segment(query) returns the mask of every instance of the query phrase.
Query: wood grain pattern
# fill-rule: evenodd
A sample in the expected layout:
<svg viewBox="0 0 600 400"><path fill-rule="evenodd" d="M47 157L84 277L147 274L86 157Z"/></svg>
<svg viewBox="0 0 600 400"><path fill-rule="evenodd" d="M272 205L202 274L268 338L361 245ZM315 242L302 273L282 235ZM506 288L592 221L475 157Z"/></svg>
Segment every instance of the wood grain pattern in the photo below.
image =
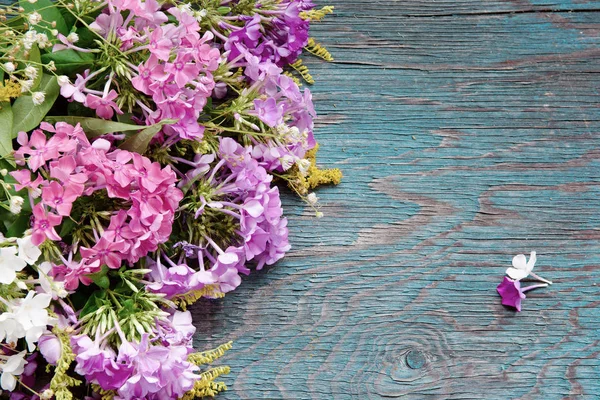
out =
<svg viewBox="0 0 600 400"><path fill-rule="evenodd" d="M274 267L248 277L240 289L218 301L203 301L192 309L199 327L195 345L204 348L232 338L235 347L223 361L233 368L223 399L379 399L383 398L522 399L599 398L600 281L600 1L519 0L415 0L407 1L331 0L337 13L313 29L314 36L334 53L335 63L309 63L317 84L312 87L319 115L317 135L322 145L321 163L341 168L346 176L340 187L319 189L326 217L317 221L290 195L285 197L294 247L288 258ZM538 273L557 282L550 288L529 293L521 314L502 307L495 289L514 254L538 250Z"/></svg>

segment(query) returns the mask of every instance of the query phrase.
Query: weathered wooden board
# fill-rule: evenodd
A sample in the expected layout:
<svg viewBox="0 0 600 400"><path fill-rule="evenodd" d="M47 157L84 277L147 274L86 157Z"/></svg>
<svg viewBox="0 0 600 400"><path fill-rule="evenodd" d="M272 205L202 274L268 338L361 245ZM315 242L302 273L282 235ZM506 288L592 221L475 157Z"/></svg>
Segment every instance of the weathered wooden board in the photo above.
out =
<svg viewBox="0 0 600 400"><path fill-rule="evenodd" d="M339 399L420 398L525 399L600 398L600 288L600 12L600 1L450 0L393 1L331 0L337 13L315 27L312 33L334 53L336 63L311 62L319 126L322 165L340 167L346 176L340 187L319 189L325 217L317 221L290 195L285 198L294 249L283 263L245 279L244 285L221 301L204 301L192 309L198 322L197 346L204 349L232 338L236 345L223 362L233 367L223 399ZM530 293L520 314L501 306L495 289L514 254L538 251L538 273L557 282L550 288Z"/></svg>

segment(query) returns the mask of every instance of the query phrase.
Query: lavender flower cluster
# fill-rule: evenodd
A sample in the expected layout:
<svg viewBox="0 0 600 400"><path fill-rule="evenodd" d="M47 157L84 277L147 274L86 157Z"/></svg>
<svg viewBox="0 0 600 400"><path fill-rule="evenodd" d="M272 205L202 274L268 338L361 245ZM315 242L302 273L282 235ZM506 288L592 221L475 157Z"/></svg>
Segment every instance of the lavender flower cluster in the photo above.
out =
<svg viewBox="0 0 600 400"><path fill-rule="evenodd" d="M0 233L0 386L11 400L64 399L190 399L216 395L226 387L215 379L230 371L227 367L209 365L231 347L230 342L208 351L196 352L193 347L194 325L187 307L204 297L213 302L240 285L243 276L277 262L289 251L288 227L279 193L285 184L322 218L317 196L310 191L318 185L340 182L340 170L323 170L316 167L315 113L310 90L300 88L302 80L313 81L299 56L303 50L330 61L331 55L309 37L309 25L332 11L332 6L318 10L307 0L203 0L195 2L144 0L29 0L14 6L2 6L0 16L0 138Z"/></svg>

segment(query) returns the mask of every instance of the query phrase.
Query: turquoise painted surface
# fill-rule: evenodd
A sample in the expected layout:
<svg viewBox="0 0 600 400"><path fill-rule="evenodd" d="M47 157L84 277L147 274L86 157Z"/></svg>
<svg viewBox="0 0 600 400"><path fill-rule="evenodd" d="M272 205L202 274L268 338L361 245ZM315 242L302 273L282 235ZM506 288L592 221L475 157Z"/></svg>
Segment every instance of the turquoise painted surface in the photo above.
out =
<svg viewBox="0 0 600 400"><path fill-rule="evenodd" d="M600 23L600 1L365 1L333 0L337 13L314 27L313 35L330 49L337 60L330 64L311 61L309 65L317 83L312 87L319 115L317 135L322 146L321 165L341 168L346 177L339 187L318 190L326 217L317 221L289 193L285 198L294 249L282 263L246 278L242 287L222 300L201 302L192 309L199 326L195 344L203 349L231 339L236 343L223 362L233 367L223 399L377 399L384 398L529 399L600 398L600 288ZM521 314L502 307L495 290L514 254L538 251L538 273L557 282L551 288L529 293Z"/></svg>

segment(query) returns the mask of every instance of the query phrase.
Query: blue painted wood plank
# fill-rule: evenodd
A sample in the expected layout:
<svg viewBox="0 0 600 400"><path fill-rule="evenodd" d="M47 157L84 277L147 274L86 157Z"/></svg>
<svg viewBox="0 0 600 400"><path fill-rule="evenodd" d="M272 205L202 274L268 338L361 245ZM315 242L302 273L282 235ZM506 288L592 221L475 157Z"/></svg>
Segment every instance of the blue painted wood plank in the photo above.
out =
<svg viewBox="0 0 600 400"><path fill-rule="evenodd" d="M314 28L313 35L333 52L335 63L310 62L319 121L317 135L322 145L321 164L342 168L346 178L339 187L318 190L326 217L317 221L289 194L285 199L294 249L286 259L274 267L250 276L239 290L218 301L203 301L192 309L198 322L197 347L207 347L232 338L236 345L223 362L233 367L223 399L341 399L420 398L524 399L597 398L600 390L600 320L598 283L600 279L600 115L598 103L600 83L600 1L503 1L433 0L380 2L333 0L337 13ZM520 314L502 307L495 289L514 254L538 251L538 273L557 282L550 288L530 293Z"/></svg>

